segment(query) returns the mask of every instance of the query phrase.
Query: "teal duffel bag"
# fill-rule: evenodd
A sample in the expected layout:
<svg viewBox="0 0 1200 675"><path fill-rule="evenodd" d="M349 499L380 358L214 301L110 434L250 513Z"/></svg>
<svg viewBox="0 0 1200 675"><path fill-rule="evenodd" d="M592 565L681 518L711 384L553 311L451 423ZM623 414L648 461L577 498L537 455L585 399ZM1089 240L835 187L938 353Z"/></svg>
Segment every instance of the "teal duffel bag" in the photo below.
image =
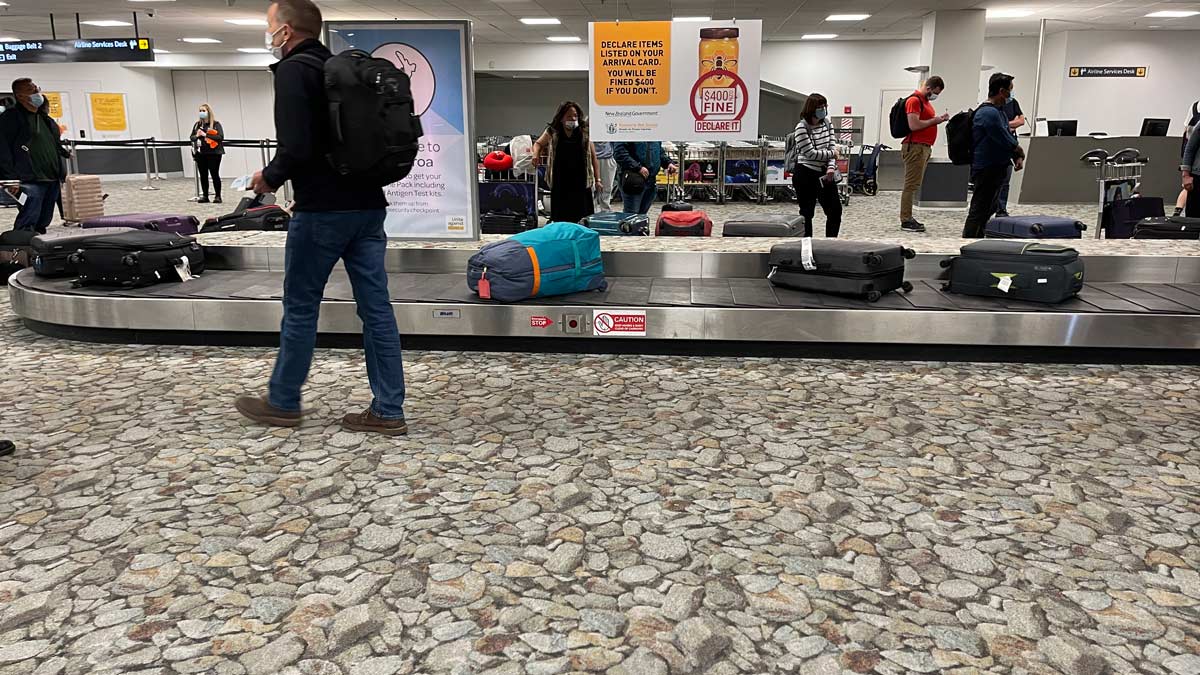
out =
<svg viewBox="0 0 1200 675"><path fill-rule="evenodd" d="M584 226L571 223L552 223L543 227L518 234L504 240L487 244L469 260L467 280L470 288L482 298L505 302L515 302L537 297L561 295L607 288L601 256L599 234Z"/></svg>

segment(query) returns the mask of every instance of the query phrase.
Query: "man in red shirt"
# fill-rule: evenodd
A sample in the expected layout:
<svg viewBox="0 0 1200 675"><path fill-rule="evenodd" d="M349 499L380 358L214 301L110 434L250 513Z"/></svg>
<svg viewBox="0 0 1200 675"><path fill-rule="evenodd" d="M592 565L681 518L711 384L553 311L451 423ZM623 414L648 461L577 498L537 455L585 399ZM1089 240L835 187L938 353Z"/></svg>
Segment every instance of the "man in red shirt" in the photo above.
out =
<svg viewBox="0 0 1200 675"><path fill-rule="evenodd" d="M900 213L901 227L904 231L923 232L927 228L913 218L912 209L913 200L920 190L933 145L937 137L937 126L949 120L949 114L937 115L931 102L941 94L945 87L943 79L939 76L931 76L906 101L905 108L911 133L902 140L902 159L905 171Z"/></svg>

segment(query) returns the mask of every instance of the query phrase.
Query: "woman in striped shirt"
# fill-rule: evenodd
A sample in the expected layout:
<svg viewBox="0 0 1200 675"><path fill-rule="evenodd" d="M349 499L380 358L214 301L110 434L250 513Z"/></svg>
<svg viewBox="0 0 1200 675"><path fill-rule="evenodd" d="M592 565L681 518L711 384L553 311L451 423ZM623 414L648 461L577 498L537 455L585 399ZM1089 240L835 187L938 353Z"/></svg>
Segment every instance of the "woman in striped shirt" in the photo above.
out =
<svg viewBox="0 0 1200 675"><path fill-rule="evenodd" d="M836 238L839 234L842 214L842 206L838 195L836 162L839 156L832 127L828 120L827 99L818 93L809 94L802 112L802 119L793 132L795 162L792 172L792 179L798 198L800 214L805 218L805 236L811 236L816 205L819 201L826 218L826 237Z"/></svg>

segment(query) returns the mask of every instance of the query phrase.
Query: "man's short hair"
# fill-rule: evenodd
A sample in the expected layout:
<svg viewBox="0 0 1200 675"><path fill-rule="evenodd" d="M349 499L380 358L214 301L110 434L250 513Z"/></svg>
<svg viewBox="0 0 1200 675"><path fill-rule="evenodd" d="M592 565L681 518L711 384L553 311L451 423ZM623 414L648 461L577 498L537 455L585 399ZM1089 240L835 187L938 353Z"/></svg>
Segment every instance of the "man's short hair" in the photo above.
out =
<svg viewBox="0 0 1200 675"><path fill-rule="evenodd" d="M15 94L23 93L26 89L34 86L32 78L25 77L19 78L13 81L11 85L11 91Z"/></svg>
<svg viewBox="0 0 1200 675"><path fill-rule="evenodd" d="M989 86L988 93L989 97L997 96L1001 89L1008 89L1011 91L1014 78L1010 75L1002 73L995 73L989 79Z"/></svg>
<svg viewBox="0 0 1200 675"><path fill-rule="evenodd" d="M315 37L320 34L323 21L320 9L310 0L277 0L273 3L277 6L277 19L280 24L289 24L295 32Z"/></svg>
<svg viewBox="0 0 1200 675"><path fill-rule="evenodd" d="M926 80L926 85L931 89L945 89L945 82L941 76L934 75L930 77Z"/></svg>

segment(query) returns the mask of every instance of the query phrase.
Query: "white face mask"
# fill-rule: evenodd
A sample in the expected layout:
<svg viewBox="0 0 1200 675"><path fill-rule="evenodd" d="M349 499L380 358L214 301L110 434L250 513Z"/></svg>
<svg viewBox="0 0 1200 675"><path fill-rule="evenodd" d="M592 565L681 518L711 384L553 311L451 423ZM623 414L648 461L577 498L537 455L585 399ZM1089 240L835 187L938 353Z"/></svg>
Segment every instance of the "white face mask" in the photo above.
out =
<svg viewBox="0 0 1200 675"><path fill-rule="evenodd" d="M569 121L564 121L565 128L570 129L577 129L579 126L579 121L573 121L567 120Z"/></svg>
<svg viewBox="0 0 1200 675"><path fill-rule="evenodd" d="M200 120L207 120L208 118L208 113L205 111L199 111L198 115Z"/></svg>
<svg viewBox="0 0 1200 675"><path fill-rule="evenodd" d="M282 26L274 32L265 32L265 46L276 60L282 59L283 55L283 49L282 45L278 46L274 46L273 42L276 35L286 27Z"/></svg>
<svg viewBox="0 0 1200 675"><path fill-rule="evenodd" d="M934 93L930 93L926 98L930 101L938 100L936 99L940 96L938 94Z"/></svg>

